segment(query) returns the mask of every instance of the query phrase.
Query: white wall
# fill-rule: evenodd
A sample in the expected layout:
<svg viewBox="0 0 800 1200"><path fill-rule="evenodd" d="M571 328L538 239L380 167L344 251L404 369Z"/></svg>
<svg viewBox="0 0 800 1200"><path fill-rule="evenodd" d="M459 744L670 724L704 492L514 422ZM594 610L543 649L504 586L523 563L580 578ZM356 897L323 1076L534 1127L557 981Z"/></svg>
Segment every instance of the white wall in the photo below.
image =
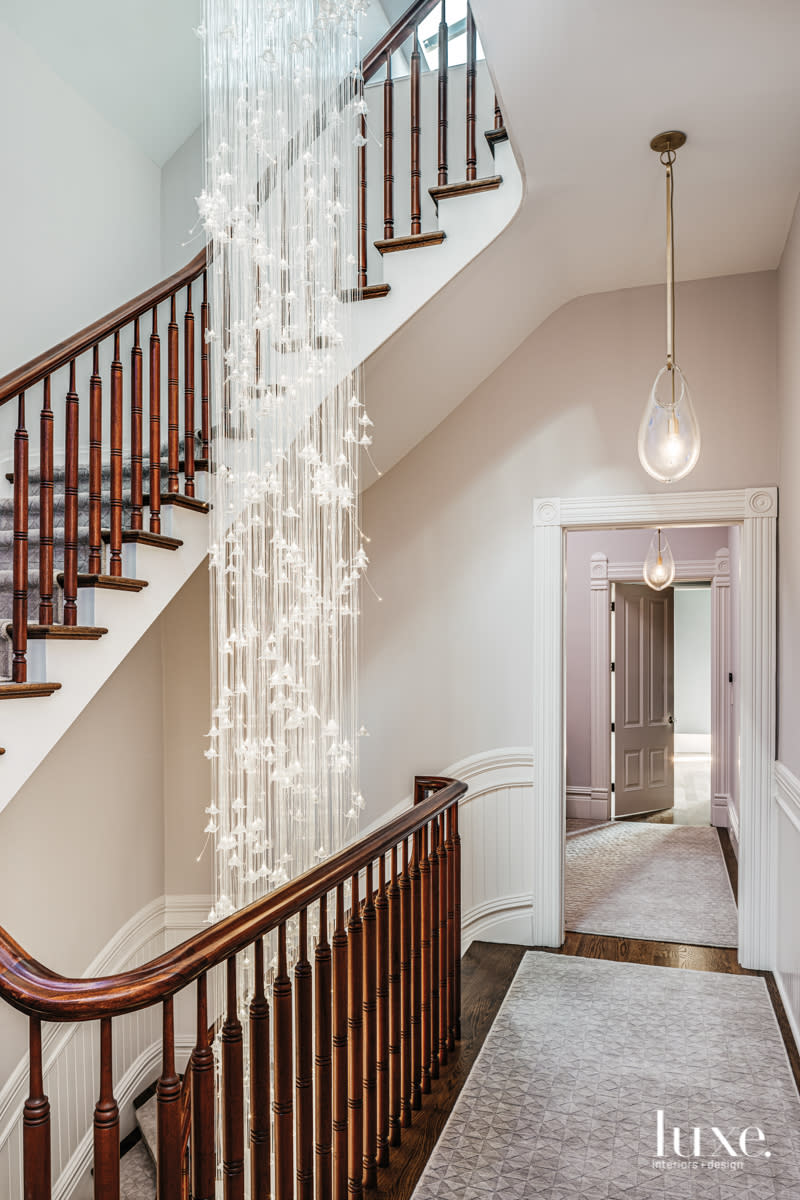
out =
<svg viewBox="0 0 800 1200"><path fill-rule="evenodd" d="M590 564L593 553L605 553L611 563L643 562L652 538L651 530L604 530L600 531L572 531L567 534L567 578L565 619L566 641L567 786L584 788L591 785L591 613ZM729 543L731 531L726 527L671 529L666 534L676 560L713 560L716 551ZM675 708L680 720L680 732L693 732L680 717L677 676L679 655L676 600L676 675ZM706 652L706 691L709 705L708 718L710 723L710 619Z"/></svg>
<svg viewBox="0 0 800 1200"><path fill-rule="evenodd" d="M558 310L428 437L364 495L364 528L371 538L371 580L384 602L363 595L362 716L372 736L362 744L364 792L370 821L409 791L410 777L493 747L531 744L532 503L533 497L663 491L642 472L636 456L636 434L642 408L663 353L663 288L654 287L583 297ZM679 346L705 435L703 454L686 491L773 483L776 477L775 274L761 273L680 284L677 297Z"/></svg>
<svg viewBox="0 0 800 1200"><path fill-rule="evenodd" d="M711 595L709 587L691 588L676 586L674 597L674 711L677 732L681 734L711 734Z"/></svg>
<svg viewBox="0 0 800 1200"><path fill-rule="evenodd" d="M3 186L0 192L0 221L4 230L3 287L0 291L0 375L12 370L148 287L160 278L160 173L157 165L46 65L5 23L0 22L0 110L5 114L2 128Z"/></svg>
<svg viewBox="0 0 800 1200"><path fill-rule="evenodd" d="M196 200L202 190L204 181L202 127L198 127L162 167L160 201L161 233L161 273L165 277L186 265L204 245L205 235L201 228L198 232L198 213Z"/></svg>

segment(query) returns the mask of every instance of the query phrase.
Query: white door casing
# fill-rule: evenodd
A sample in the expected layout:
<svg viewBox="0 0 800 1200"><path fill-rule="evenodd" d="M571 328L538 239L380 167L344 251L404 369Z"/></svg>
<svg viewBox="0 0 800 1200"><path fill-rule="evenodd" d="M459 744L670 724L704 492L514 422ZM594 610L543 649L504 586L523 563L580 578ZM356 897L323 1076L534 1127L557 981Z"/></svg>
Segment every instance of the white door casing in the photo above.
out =
<svg viewBox="0 0 800 1200"><path fill-rule="evenodd" d="M728 547L718 549L713 559L675 559L675 583L711 581L711 707L712 711L711 822L714 826L728 827L730 820L732 772L735 768L735 739L732 721L730 673L733 660L733 639L739 632L732 627L730 556ZM642 577L642 562L611 562L603 552L592 554L590 566L590 655L591 723L590 756L592 817L609 820L611 771L610 748L611 698L608 668L610 657L610 605L611 583L638 582Z"/></svg>
<svg viewBox="0 0 800 1200"><path fill-rule="evenodd" d="M565 532L569 529L742 524L741 571L740 767L739 962L748 968L771 970L774 962L774 828L770 797L775 749L776 616L776 550L777 488L769 486L736 491L678 492L609 497L549 498L533 500L534 581L533 585L534 793L531 852L533 945L558 946L563 942L563 909L565 810L564 630Z"/></svg>

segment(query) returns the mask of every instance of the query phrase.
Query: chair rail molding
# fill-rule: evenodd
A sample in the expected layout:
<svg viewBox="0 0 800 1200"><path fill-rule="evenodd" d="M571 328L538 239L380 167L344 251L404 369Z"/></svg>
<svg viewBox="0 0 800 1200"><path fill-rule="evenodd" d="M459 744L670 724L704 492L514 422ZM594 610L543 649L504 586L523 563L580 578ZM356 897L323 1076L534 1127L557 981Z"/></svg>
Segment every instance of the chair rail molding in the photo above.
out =
<svg viewBox="0 0 800 1200"><path fill-rule="evenodd" d="M711 585L711 623L712 797L711 805L712 825L728 827L731 802L730 776L732 757L732 739L729 673L731 668L733 632L730 613L730 553L724 546L710 559L683 559L675 561L675 582L709 581ZM590 747L591 777L591 816L610 818L611 782L610 731L612 721L609 664L611 657L610 628L610 604L611 584L615 582L642 582L642 562L612 562L603 552L592 554L590 565L590 655L591 730Z"/></svg>
<svg viewBox="0 0 800 1200"><path fill-rule="evenodd" d="M775 747L776 615L776 532L779 494L773 485L739 490L588 497L536 498L533 503L534 584L532 597L534 722L533 727L533 781L536 803L532 808L530 856L533 897L533 944L559 946L563 940L565 783L564 650L565 533L571 529L698 525L741 525L741 697L740 759L739 962L750 969L772 969L774 961L774 826L771 800Z"/></svg>

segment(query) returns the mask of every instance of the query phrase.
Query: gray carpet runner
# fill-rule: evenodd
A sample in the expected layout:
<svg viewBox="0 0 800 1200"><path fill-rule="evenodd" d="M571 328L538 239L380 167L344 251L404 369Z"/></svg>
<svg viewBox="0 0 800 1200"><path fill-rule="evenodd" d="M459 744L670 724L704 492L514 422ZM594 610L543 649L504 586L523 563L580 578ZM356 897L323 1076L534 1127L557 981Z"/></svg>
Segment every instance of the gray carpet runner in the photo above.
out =
<svg viewBox="0 0 800 1200"><path fill-rule="evenodd" d="M565 929L585 933L689 944L730 947L737 946L738 916L716 828L621 822L574 835L567 838L565 885Z"/></svg>
<svg viewBox="0 0 800 1200"><path fill-rule="evenodd" d="M414 1193L414 1200L643 1200L650 1197L690 1200L798 1200L800 1196L800 1102L764 981L760 978L592 960L531 951L525 957ZM664 1145L658 1146L659 1112L664 1113ZM694 1127L700 1127L699 1154L694 1154ZM713 1131L715 1127L735 1153L731 1155ZM680 1154L675 1152L675 1126Z"/></svg>

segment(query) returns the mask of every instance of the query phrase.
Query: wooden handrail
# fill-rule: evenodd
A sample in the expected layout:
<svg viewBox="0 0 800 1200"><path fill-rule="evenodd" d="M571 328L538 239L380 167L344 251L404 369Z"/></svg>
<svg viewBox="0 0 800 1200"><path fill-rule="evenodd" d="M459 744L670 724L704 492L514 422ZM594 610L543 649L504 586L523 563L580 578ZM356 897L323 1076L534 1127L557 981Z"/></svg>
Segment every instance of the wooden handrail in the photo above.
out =
<svg viewBox="0 0 800 1200"><path fill-rule="evenodd" d="M200 276L206 267L207 255L205 247L183 268L82 330L30 361L22 367L0 379L0 406L21 392L29 389L100 342L147 312L180 289Z"/></svg>
<svg viewBox="0 0 800 1200"><path fill-rule="evenodd" d="M0 406L39 383L54 372L135 320L200 276L207 265L207 251L205 247L190 262L170 276L90 325L31 360L21 367L0 379ZM416 24L438 5L441 0L415 0L367 54L362 61L362 73L366 81L383 65L387 53L393 53L407 38Z"/></svg>
<svg viewBox="0 0 800 1200"><path fill-rule="evenodd" d="M431 776L429 786L445 784L429 798L258 901L228 917L143 966L117 975L93 979L63 977L49 970L33 958L0 927L0 996L19 1011L52 1022L86 1021L133 1012L168 999L211 968L227 960L346 881L453 805L467 790L466 783Z"/></svg>

